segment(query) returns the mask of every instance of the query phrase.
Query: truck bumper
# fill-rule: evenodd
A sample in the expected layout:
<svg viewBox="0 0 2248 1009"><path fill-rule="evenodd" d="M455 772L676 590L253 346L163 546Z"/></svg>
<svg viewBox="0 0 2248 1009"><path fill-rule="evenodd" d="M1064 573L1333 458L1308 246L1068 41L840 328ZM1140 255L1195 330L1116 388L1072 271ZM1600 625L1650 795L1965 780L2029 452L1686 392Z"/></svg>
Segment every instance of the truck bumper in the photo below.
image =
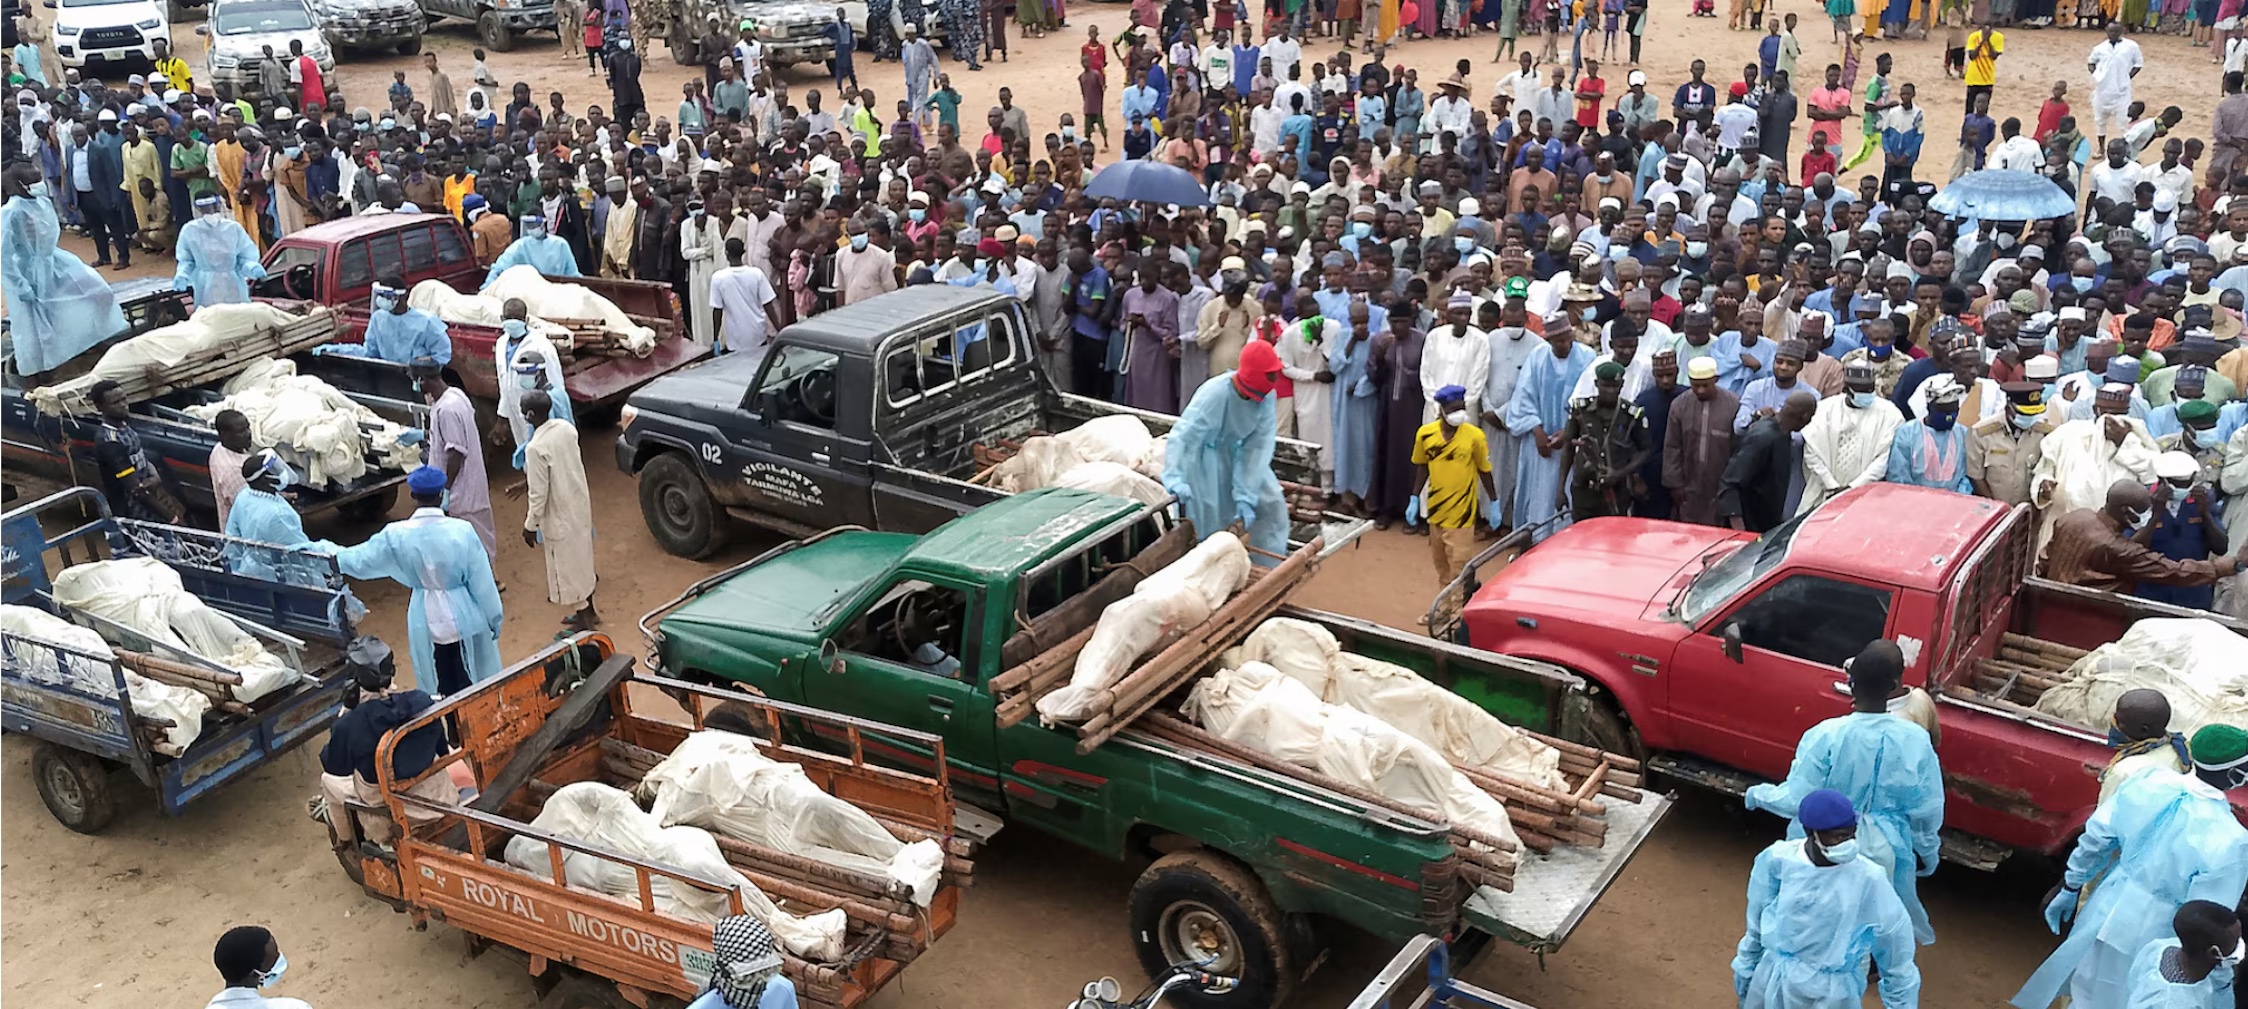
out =
<svg viewBox="0 0 2248 1009"><path fill-rule="evenodd" d="M516 9L495 9L502 23L511 29L519 30L534 29L556 30L557 16L552 6L542 8Z"/></svg>
<svg viewBox="0 0 2248 1009"><path fill-rule="evenodd" d="M766 60L770 64L784 66L827 61L835 57L834 39L824 36L814 36L766 42Z"/></svg>
<svg viewBox="0 0 2248 1009"><path fill-rule="evenodd" d="M56 42L57 56L65 68L83 69L95 64L131 61L153 61L154 57L151 36L134 27L90 30L75 37L58 38Z"/></svg>

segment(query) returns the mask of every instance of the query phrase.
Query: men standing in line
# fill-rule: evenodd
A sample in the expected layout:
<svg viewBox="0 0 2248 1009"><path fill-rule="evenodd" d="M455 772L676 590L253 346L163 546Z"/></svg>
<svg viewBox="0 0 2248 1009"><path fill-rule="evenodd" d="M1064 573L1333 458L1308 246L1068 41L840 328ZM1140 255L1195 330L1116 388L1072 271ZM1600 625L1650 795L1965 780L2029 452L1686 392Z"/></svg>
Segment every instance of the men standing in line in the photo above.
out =
<svg viewBox="0 0 2248 1009"><path fill-rule="evenodd" d="M1802 735L1786 781L1750 787L1746 795L1747 806L1790 818L1790 838L1805 836L1805 824L1798 818L1804 798L1818 789L1833 789L1848 797L1860 814L1859 838L1865 858L1880 867L1907 911L1917 943L1932 944L1935 934L1917 893L1916 878L1933 874L1940 861L1940 838L1945 798L1944 782L1930 734L1914 723L1888 712L1889 697L1900 690L1905 661L1897 643L1878 638L1843 663L1849 680L1853 712L1820 722Z"/></svg>
<svg viewBox="0 0 2248 1009"><path fill-rule="evenodd" d="M548 601L573 607L572 615L564 621L566 632L590 630L599 622L592 599L596 584L591 499L580 452L577 429L569 421L552 416L552 400L544 390L529 390L522 397L521 406L534 431L523 456L528 499L523 534L524 544L541 550L547 573Z"/></svg>
<svg viewBox="0 0 2248 1009"><path fill-rule="evenodd" d="M1883 479L1889 482L1949 490L1963 494L1972 492L1966 464L1968 431L1958 426L1959 408L1966 394L1948 374L1930 381L1926 416L1905 422L1897 427L1892 438L1892 448Z"/></svg>
<svg viewBox="0 0 2248 1009"><path fill-rule="evenodd" d="M1663 446L1663 483L1674 500L1674 517L1679 521L1709 525L1719 524L1718 503L1723 474L1733 453L1735 433L1733 427L1739 399L1719 387L1717 363L1710 357L1695 357L1687 364L1690 392L1673 400Z"/></svg>
<svg viewBox="0 0 2248 1009"><path fill-rule="evenodd" d="M1879 481L1886 473L1893 437L1903 419L1895 404L1876 394L1877 374L1872 364L1862 361L1843 365L1844 395L1819 401L1813 419L1803 432L1803 488L1797 512L1807 512L1844 491Z"/></svg>

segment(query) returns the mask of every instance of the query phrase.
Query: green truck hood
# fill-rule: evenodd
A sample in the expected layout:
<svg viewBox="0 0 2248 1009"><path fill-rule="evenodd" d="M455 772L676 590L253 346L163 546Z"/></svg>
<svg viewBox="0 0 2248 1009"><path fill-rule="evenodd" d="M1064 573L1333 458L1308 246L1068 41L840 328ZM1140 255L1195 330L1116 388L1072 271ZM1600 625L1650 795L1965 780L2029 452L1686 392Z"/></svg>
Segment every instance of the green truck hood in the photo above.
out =
<svg viewBox="0 0 2248 1009"><path fill-rule="evenodd" d="M917 539L913 535L848 530L780 553L715 585L663 618L663 627L692 626L726 631L750 626L765 632L815 634L825 628L829 608L896 563Z"/></svg>

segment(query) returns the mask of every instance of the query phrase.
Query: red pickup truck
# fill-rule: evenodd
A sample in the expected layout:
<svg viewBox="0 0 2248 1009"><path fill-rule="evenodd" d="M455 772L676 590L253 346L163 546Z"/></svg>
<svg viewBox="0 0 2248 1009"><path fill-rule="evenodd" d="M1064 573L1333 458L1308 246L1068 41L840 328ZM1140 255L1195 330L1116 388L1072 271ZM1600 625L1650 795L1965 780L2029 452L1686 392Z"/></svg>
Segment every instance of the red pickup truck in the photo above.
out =
<svg viewBox="0 0 2248 1009"><path fill-rule="evenodd" d="M309 300L340 309L345 342L357 342L364 332L375 277L396 270L410 287L433 278L465 293L478 290L487 272L477 263L467 231L457 220L443 214L388 214L353 217L312 226L276 241L262 260L268 276L252 287L256 298L274 300ZM625 313L654 321L660 339L648 358L584 356L565 362L564 385L582 417L587 409L621 403L626 395L656 377L709 355L686 336L679 301L668 283L577 276L554 279L582 285L617 304ZM451 323L453 382L475 398L495 401L500 387L492 349L500 334L495 327ZM351 369L351 358L322 361L322 370ZM404 396L398 389L381 389L385 394Z"/></svg>
<svg viewBox="0 0 2248 1009"><path fill-rule="evenodd" d="M1851 708L1841 663L1877 636L1897 640L1906 658L1905 682L1928 689L1939 711L1939 753L1947 785L1945 858L1988 869L2016 850L2064 854L2096 805L2099 773L2111 756L2103 730L2061 722L2030 706L2075 653L2116 639L2132 622L2147 616L2214 616L2032 577L2035 524L2026 508L1937 490L1882 483L1851 491L1762 535L1666 521L1609 517L1570 525L1514 560L1478 589L1462 612L1466 644L1558 664L1599 685L1601 701L1579 715L1603 748L1644 756L1657 771L1730 792L1784 777L1803 731Z"/></svg>

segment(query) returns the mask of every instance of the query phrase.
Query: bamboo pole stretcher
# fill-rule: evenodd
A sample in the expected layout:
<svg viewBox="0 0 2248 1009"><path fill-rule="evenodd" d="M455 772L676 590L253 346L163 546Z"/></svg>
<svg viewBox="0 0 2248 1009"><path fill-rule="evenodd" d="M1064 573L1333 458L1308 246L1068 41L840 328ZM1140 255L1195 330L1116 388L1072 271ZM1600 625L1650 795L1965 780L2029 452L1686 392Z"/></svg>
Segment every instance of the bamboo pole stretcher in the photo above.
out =
<svg viewBox="0 0 2248 1009"><path fill-rule="evenodd" d="M151 679L157 679L159 673L173 677L226 686L240 686L245 680L237 673L216 671L172 661L155 655L114 648L114 653L119 664Z"/></svg>
<svg viewBox="0 0 2248 1009"><path fill-rule="evenodd" d="M1525 783L1484 770L1455 762L1453 766L1464 774L1480 788L1509 802L1567 817L1601 818L1607 813L1605 805L1594 799ZM1588 777L1588 785L1594 780Z"/></svg>
<svg viewBox="0 0 2248 1009"><path fill-rule="evenodd" d="M2009 632L2002 635L2001 645L2051 656L2070 665L2090 654L2090 650L2072 647L2021 634Z"/></svg>

